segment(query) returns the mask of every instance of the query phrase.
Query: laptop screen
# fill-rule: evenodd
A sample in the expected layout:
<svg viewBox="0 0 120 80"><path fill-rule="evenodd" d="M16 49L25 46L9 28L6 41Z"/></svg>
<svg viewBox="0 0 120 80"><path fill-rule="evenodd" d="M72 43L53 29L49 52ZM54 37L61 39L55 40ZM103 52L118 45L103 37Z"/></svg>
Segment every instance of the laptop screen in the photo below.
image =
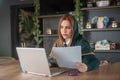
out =
<svg viewBox="0 0 120 80"><path fill-rule="evenodd" d="M20 62L23 72L31 73L44 74L50 74L49 66L48 63L46 53L44 48L25 48L17 47L17 49L16 47L17 51Z"/></svg>

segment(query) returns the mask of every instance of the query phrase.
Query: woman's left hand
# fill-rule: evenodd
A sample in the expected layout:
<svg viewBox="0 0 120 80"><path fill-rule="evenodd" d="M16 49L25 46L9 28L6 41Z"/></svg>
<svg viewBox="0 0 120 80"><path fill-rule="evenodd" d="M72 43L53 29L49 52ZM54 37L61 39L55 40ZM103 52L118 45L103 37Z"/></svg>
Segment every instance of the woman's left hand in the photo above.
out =
<svg viewBox="0 0 120 80"><path fill-rule="evenodd" d="M86 64L81 62L76 62L75 65L77 69L81 72L86 72L88 68Z"/></svg>

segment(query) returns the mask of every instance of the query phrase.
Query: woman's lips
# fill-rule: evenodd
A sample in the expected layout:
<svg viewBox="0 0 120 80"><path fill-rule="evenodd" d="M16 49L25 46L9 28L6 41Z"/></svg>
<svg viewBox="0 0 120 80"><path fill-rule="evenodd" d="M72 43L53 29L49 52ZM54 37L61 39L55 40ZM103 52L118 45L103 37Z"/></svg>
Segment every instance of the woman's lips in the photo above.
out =
<svg viewBox="0 0 120 80"><path fill-rule="evenodd" d="M67 36L67 34L62 34L63 36Z"/></svg>

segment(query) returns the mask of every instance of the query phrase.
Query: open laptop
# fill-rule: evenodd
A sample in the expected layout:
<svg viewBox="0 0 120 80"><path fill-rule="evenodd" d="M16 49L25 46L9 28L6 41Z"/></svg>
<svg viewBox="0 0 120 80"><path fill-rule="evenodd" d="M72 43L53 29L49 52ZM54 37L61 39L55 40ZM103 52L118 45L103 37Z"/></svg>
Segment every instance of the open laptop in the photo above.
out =
<svg viewBox="0 0 120 80"><path fill-rule="evenodd" d="M22 66L22 71L26 73L30 73L40 75L51 77L52 76L58 75L66 71L67 70L61 70L57 69L60 71L54 72L52 73L49 67L49 66L45 50L44 48L28 48L16 47L17 52L20 62L21 68Z"/></svg>
<svg viewBox="0 0 120 80"><path fill-rule="evenodd" d="M81 46L74 46L70 47L53 47L53 51L56 57L56 60L59 67L70 68L76 68L75 65L76 62L82 62L82 58L81 55L82 57L81 52Z"/></svg>

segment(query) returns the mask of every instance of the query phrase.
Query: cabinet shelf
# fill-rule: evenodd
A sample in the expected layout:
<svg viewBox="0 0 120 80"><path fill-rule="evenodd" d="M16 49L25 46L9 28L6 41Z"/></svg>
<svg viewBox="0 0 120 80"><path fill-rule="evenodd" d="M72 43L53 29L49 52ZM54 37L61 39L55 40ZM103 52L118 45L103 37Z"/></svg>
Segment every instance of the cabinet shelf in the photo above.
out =
<svg viewBox="0 0 120 80"><path fill-rule="evenodd" d="M85 8L80 9L83 10L100 10L103 9L101 10L106 9L111 9L115 8L115 9L119 8L120 10L120 6L107 6L105 7L97 7Z"/></svg>
<svg viewBox="0 0 120 80"><path fill-rule="evenodd" d="M82 28L84 38L90 42L95 42L101 40L105 39L104 38L108 40L112 41L116 43L118 42L118 43L120 42L120 38L118 37L120 32L120 29L119 22L120 24L119 20L120 22L119 18L120 10L120 6L107 6L105 7L95 7L85 8L81 8L81 9L83 13L83 30ZM114 21L118 22L118 27L116 28L109 27L111 26L111 23L110 23L108 28L104 28L100 29L96 28L87 29L85 25L86 25L87 22L91 22L89 21L95 16L108 16L110 19L110 21L116 20ZM114 50L96 50L93 52L98 53L120 53L120 50L118 45L118 48ZM98 26L93 26L96 27ZM109 14L110 13L112 14Z"/></svg>
<svg viewBox="0 0 120 80"><path fill-rule="evenodd" d="M40 18L55 18L53 17L57 18L55 17L60 17L64 15L65 14L58 14L56 15L44 15L37 17Z"/></svg>
<svg viewBox="0 0 120 80"><path fill-rule="evenodd" d="M120 50L96 50L93 52L97 52L98 54L98 52L102 53L106 52L107 53L119 53L120 51Z"/></svg>
<svg viewBox="0 0 120 80"><path fill-rule="evenodd" d="M47 34L43 35L39 35L38 37L57 37L59 35L57 34Z"/></svg>
<svg viewBox="0 0 120 80"><path fill-rule="evenodd" d="M82 31L119 31L120 29L120 28L105 28L101 29L82 29Z"/></svg>

